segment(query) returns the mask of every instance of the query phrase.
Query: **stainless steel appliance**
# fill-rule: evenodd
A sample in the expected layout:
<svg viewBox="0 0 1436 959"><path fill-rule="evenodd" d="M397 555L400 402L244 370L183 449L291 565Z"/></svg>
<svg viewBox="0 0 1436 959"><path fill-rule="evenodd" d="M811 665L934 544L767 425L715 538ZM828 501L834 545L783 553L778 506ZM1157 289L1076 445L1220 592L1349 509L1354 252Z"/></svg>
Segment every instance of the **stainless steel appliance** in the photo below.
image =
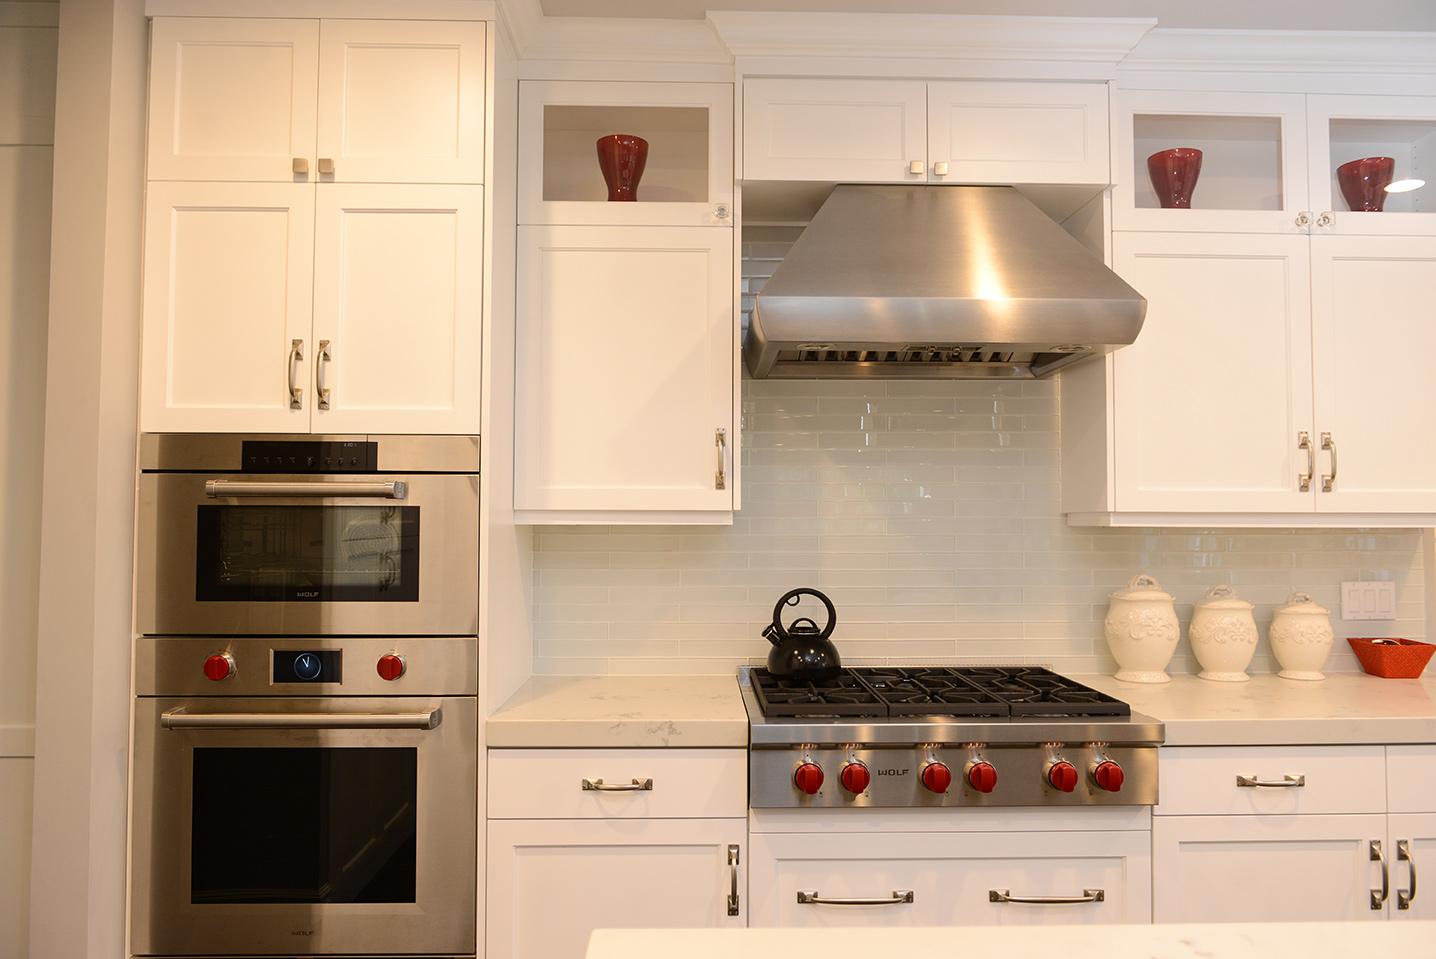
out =
<svg viewBox="0 0 1436 959"><path fill-rule="evenodd" d="M139 630L146 635L473 635L477 631L479 438L456 436L248 436L229 434L146 434L141 438L140 461L137 588Z"/></svg>
<svg viewBox="0 0 1436 959"><path fill-rule="evenodd" d="M759 668L744 668L739 679L750 722L750 806L756 808L1071 806L1154 805L1157 800L1157 748L1163 739L1163 724L1135 713L1124 703L1050 671L1034 667L846 668L834 679L820 683L782 680Z"/></svg>
<svg viewBox="0 0 1436 959"><path fill-rule="evenodd" d="M477 777L477 638L141 638L137 644L134 754L132 944L136 956L473 955L476 949Z"/></svg>

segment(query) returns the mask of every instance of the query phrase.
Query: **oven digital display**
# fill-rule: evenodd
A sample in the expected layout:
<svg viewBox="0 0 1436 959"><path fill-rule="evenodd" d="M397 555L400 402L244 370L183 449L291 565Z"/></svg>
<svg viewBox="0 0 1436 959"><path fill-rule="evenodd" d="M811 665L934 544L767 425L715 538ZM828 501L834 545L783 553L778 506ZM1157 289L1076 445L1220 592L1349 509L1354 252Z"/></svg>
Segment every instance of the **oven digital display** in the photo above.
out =
<svg viewBox="0 0 1436 959"><path fill-rule="evenodd" d="M293 651L289 650L273 650L272 655L272 682L276 684L286 683L337 684L342 682L342 650Z"/></svg>
<svg viewBox="0 0 1436 959"><path fill-rule="evenodd" d="M241 443L242 471L246 473L372 473L378 471L377 442L361 441L306 441L251 440Z"/></svg>

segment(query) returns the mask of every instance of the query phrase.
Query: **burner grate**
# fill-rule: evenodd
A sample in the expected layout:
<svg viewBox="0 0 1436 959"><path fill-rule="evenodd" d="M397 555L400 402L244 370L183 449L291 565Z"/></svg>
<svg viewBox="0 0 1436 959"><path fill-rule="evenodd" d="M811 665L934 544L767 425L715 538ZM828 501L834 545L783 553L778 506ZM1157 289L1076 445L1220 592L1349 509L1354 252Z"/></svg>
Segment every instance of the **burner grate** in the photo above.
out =
<svg viewBox="0 0 1436 959"><path fill-rule="evenodd" d="M765 716L810 717L880 717L888 714L881 700L865 685L846 671L834 680L818 683L789 681L773 676L765 670L754 670L753 675L754 689Z"/></svg>

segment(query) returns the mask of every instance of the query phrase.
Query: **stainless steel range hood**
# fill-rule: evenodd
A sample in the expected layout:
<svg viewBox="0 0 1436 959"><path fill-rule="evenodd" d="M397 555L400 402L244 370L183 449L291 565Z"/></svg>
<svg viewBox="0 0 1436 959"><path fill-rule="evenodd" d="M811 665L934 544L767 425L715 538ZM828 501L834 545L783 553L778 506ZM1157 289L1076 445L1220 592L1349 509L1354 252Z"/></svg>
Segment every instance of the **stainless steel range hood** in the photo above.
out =
<svg viewBox="0 0 1436 959"><path fill-rule="evenodd" d="M756 297L743 353L752 376L802 378L905 377L929 378L1042 377L1072 363L1133 343L1143 324L1146 300L1013 187L838 185Z"/></svg>

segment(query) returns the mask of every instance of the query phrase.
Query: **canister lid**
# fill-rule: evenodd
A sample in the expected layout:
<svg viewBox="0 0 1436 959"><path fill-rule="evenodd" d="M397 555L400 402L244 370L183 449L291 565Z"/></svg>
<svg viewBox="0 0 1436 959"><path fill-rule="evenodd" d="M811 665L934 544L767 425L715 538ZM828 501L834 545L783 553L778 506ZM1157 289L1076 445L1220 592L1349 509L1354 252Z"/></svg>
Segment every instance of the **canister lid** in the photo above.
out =
<svg viewBox="0 0 1436 959"><path fill-rule="evenodd" d="M1197 608L1213 610L1238 610L1245 611L1250 610L1254 607L1251 602L1241 599L1230 586L1223 584L1211 587L1201 602L1197 604Z"/></svg>
<svg viewBox="0 0 1436 959"><path fill-rule="evenodd" d="M1148 574L1139 574L1130 580L1128 586L1111 594L1111 599L1118 599L1136 601L1158 601L1169 602L1173 600L1172 596L1164 591L1155 577Z"/></svg>

